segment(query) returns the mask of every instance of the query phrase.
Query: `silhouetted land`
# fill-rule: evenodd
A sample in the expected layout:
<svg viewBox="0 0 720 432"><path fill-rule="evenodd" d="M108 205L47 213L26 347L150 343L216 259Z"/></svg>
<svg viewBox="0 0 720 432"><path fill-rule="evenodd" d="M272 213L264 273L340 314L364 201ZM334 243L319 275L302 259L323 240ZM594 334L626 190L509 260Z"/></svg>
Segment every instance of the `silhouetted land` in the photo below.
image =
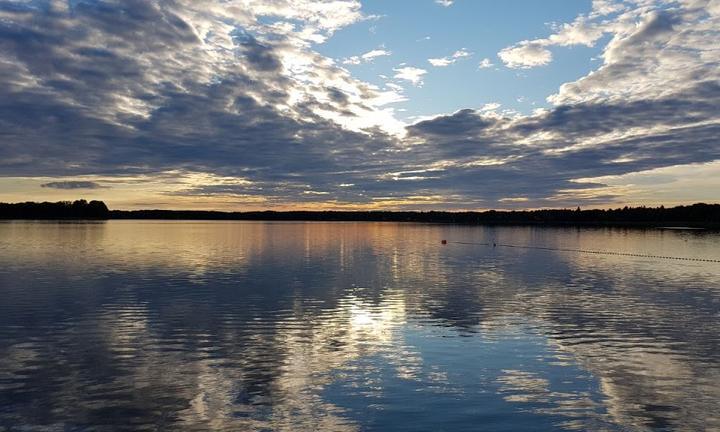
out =
<svg viewBox="0 0 720 432"><path fill-rule="evenodd" d="M110 212L104 202L100 201L92 201L88 202L82 199L74 201L48 202L37 203L33 202L15 203L10 204L6 203L0 203L0 219L108 219L110 216Z"/></svg>
<svg viewBox="0 0 720 432"><path fill-rule="evenodd" d="M11 204L0 203L0 219L143 219L186 220L258 220L281 221L384 221L508 225L628 226L651 227L679 226L720 229L720 204L696 204L671 208L631 207L605 210L556 209L523 211L445 212L433 211L424 212L404 211L287 211L281 212L271 211L237 212L165 210L139 210L133 211L111 210L101 201L78 200L73 202L37 203L30 202Z"/></svg>

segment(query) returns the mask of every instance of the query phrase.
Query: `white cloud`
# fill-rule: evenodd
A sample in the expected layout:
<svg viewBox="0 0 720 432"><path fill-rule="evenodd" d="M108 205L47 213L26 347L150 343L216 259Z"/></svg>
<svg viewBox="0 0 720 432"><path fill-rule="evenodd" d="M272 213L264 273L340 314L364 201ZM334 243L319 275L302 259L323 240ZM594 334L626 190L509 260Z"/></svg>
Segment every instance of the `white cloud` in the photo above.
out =
<svg viewBox="0 0 720 432"><path fill-rule="evenodd" d="M455 62L455 60L447 57L443 57L445 58L432 58L428 59L428 62L432 65L436 67L444 67L449 65Z"/></svg>
<svg viewBox="0 0 720 432"><path fill-rule="evenodd" d="M191 10L197 16L220 18L228 22L234 22L246 25L251 28L257 28L257 18L264 16L269 16L289 21L297 21L301 27L290 35L294 39L300 39L305 42L322 43L336 31L356 22L374 17L363 16L360 2L351 0L344 0L328 2L313 0L276 0L271 2L254 0L230 0L226 2L202 2L182 1L183 6Z"/></svg>
<svg viewBox="0 0 720 432"><path fill-rule="evenodd" d="M440 5L444 7L448 7L454 4L454 0L435 0L435 3Z"/></svg>
<svg viewBox="0 0 720 432"><path fill-rule="evenodd" d="M393 78L404 80L411 82L414 86L419 86L423 84L422 78L427 72L426 70L419 68L407 66L393 69L396 73Z"/></svg>
<svg viewBox="0 0 720 432"><path fill-rule="evenodd" d="M494 65L490 59L489 58L485 58L481 60L478 66L479 70L480 69L490 68L494 66Z"/></svg>
<svg viewBox="0 0 720 432"><path fill-rule="evenodd" d="M391 54L391 52L384 49L377 49L369 51L361 56L364 59L369 61L377 57L386 56L392 55Z"/></svg>
<svg viewBox="0 0 720 432"><path fill-rule="evenodd" d="M593 0L591 16L595 17L600 16L604 16L619 12L626 9L626 6L621 3L614 0Z"/></svg>
<svg viewBox="0 0 720 432"><path fill-rule="evenodd" d="M616 0L594 0L590 13L579 16L571 22L552 25L553 33L547 37L522 41L501 50L498 55L508 68L529 68L546 65L552 60L552 55L548 48L554 46L571 46L580 45L592 47L606 34L612 35L611 41L605 48L603 55L606 64L613 63L612 56L623 57L630 62L634 61L622 51L628 47L632 50L643 45L639 44L631 47L625 43L642 37L643 32L653 35L656 29L661 31L669 29L674 23L665 20L676 20L678 25L685 20L685 31L677 33L677 41L664 41L684 47L664 50L668 54L673 53L677 57L692 56L691 52L701 48L713 33L717 31L716 21L720 12L720 0L681 0L677 1L639 0L624 3ZM646 45L646 51L657 52L659 47ZM691 43L683 39L692 33L695 40ZM646 28L651 21L654 28ZM715 49L705 52L717 52ZM633 37L634 33L640 36Z"/></svg>
<svg viewBox="0 0 720 432"><path fill-rule="evenodd" d="M363 63L368 63L373 62L375 58L385 56L390 56L392 53L389 51L381 48L369 51L359 56L352 56L343 60L342 63L347 64L357 65Z"/></svg>
<svg viewBox="0 0 720 432"><path fill-rule="evenodd" d="M605 20L603 24L605 31L612 34L611 40L605 47L602 54L603 64L594 72L574 82L563 84L557 93L547 99L554 104L564 104L588 101L626 99L654 99L668 94L679 93L701 81L716 82L720 79L717 66L720 61L720 52L717 48L717 41L720 36L720 16L712 14L712 2L691 0L685 3L685 7L669 9L658 8L655 4L623 10L615 19Z"/></svg>
<svg viewBox="0 0 720 432"><path fill-rule="evenodd" d="M498 200L499 202L504 203L521 203L529 201L530 200L526 197L506 197Z"/></svg>
<svg viewBox="0 0 720 432"><path fill-rule="evenodd" d="M488 103L482 106L479 111L483 111L481 112L488 111L493 111L501 107L501 104L496 102L490 102L492 103Z"/></svg>
<svg viewBox="0 0 720 432"><path fill-rule="evenodd" d="M520 68L524 69L529 68L546 65L552 60L552 53L541 44L529 41L523 41L518 44L510 47L505 48L497 54L507 67L515 69Z"/></svg>
<svg viewBox="0 0 720 432"><path fill-rule="evenodd" d="M546 65L552 60L552 54L547 48L553 46L564 46L583 45L591 48L607 32L612 31L617 24L611 20L607 20L605 16L622 10L623 6L607 0L593 2L593 9L588 17L580 15L571 23L556 24L552 26L554 33L547 37L531 40L525 40L503 49L498 54L508 68L529 68Z"/></svg>
<svg viewBox="0 0 720 432"><path fill-rule="evenodd" d="M566 23L556 27L556 33L550 36L542 42L536 40L536 42L547 46L552 45L564 46L581 45L592 47L603 34L605 29L603 26L587 21L584 17L580 17L572 23Z"/></svg>
<svg viewBox="0 0 720 432"><path fill-rule="evenodd" d="M436 67L444 67L454 63L460 59L468 57L473 54L464 48L454 52L452 55L440 58L431 58L427 60L432 65Z"/></svg>

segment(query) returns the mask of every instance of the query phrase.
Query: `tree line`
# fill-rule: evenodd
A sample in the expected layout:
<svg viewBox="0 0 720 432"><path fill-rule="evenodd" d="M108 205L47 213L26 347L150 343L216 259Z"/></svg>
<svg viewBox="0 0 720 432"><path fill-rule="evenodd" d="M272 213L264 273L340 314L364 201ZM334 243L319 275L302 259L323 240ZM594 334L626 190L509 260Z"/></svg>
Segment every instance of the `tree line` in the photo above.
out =
<svg viewBox="0 0 720 432"><path fill-rule="evenodd" d="M279 211L230 212L202 211L143 210L127 211L115 210L111 211L111 218L122 219L184 219L217 220L326 221L380 221L510 225L530 224L545 225L593 225L634 226L690 226L712 228L720 228L720 204L697 204L668 208L662 207L627 207L615 209L594 209L590 210L572 209L557 209L506 211L491 210L482 212L408 211Z"/></svg>
<svg viewBox="0 0 720 432"><path fill-rule="evenodd" d="M539 210L463 212L421 211L270 211L228 212L193 210L109 210L102 201L77 200L57 202L0 204L0 219L159 219L182 220L250 220L289 221L377 221L509 225L581 225L634 226L682 226L712 228L720 229L720 204L697 204L668 208L662 207L628 207L613 209L547 209Z"/></svg>
<svg viewBox="0 0 720 432"><path fill-rule="evenodd" d="M89 202L83 199L72 201L46 202L0 203L0 219L108 219L110 215L108 208L104 202L95 200Z"/></svg>

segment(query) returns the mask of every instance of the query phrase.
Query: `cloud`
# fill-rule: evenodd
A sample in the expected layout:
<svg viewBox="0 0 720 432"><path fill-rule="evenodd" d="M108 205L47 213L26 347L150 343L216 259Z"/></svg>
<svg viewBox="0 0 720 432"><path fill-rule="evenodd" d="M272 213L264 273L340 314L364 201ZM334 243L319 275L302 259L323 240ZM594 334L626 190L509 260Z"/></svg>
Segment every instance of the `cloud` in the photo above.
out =
<svg viewBox="0 0 720 432"><path fill-rule="evenodd" d="M615 34L603 51L603 64L597 71L574 82L564 84L557 93L548 99L555 104L564 104L596 99L630 98L635 99L655 98L677 92L686 87L693 86L699 81L715 79L718 75L716 67L712 67L711 63L720 61L720 55L712 46L720 36L717 26L720 22L718 17L707 16L706 10L691 9L670 11L654 10L639 15L639 21L631 26L618 26ZM627 11L623 15L636 17L635 11Z"/></svg>
<svg viewBox="0 0 720 432"><path fill-rule="evenodd" d="M488 58L483 58L480 62L478 66L479 69L484 69L493 67L494 65L490 59Z"/></svg>
<svg viewBox="0 0 720 432"><path fill-rule="evenodd" d="M693 90L655 101L586 103L560 107L534 116L506 118L480 111L462 110L454 114L423 121L409 127L409 135L414 144L414 159L425 162L424 169L433 171L433 178L420 186L427 188L431 183L436 191L443 186L461 196L482 198L494 202L509 196L522 196L534 203L569 204L568 198L583 191L582 202L606 202L612 199L601 183L577 182L576 179L591 178L601 173L612 175L650 170L660 166L686 165L720 158L720 143L714 135L720 131L720 123L709 119L719 119L712 101L720 96L720 87L715 82L698 83ZM474 185L481 185L481 191L473 191Z"/></svg>
<svg viewBox="0 0 720 432"><path fill-rule="evenodd" d="M428 59L428 61L432 66L439 67L444 67L449 65L455 62L455 60L451 58L447 57L443 57L445 58L432 58Z"/></svg>
<svg viewBox="0 0 720 432"><path fill-rule="evenodd" d="M493 103L488 103L482 106L483 107L479 110L482 111L493 111L499 108L500 108L501 104L496 102L491 102Z"/></svg>
<svg viewBox="0 0 720 432"><path fill-rule="evenodd" d="M498 55L509 68L529 68L546 65L553 60L549 47L566 47L580 45L592 47L606 34L612 35L612 40L606 47L603 56L607 61L613 54L615 48L632 42L631 35L636 34L635 39L653 35L656 28L660 33L670 25L683 22L693 28L697 33L713 31L706 27L707 21L701 18L709 15L712 21L714 0L702 0L685 2L684 8L674 8L671 2L658 1L636 2L635 7L623 3L610 0L595 0L592 5L592 9L589 14L579 16L570 23L553 23L551 26L554 32L549 37L522 41L501 50Z"/></svg>
<svg viewBox="0 0 720 432"><path fill-rule="evenodd" d="M342 61L343 64L347 64L356 65L364 63L369 63L375 60L375 58L383 56L388 56L392 54L390 51L383 49L374 49L363 54L359 56L354 56L347 58Z"/></svg>
<svg viewBox="0 0 720 432"><path fill-rule="evenodd" d="M435 3L444 7L448 7L453 5L454 1L455 0L435 0Z"/></svg>
<svg viewBox="0 0 720 432"><path fill-rule="evenodd" d="M267 72L274 72L278 71L283 67L281 61L270 46L259 43L255 38L249 36L240 42L241 49L247 61L248 65L260 71Z"/></svg>
<svg viewBox="0 0 720 432"><path fill-rule="evenodd" d="M397 73L393 76L398 79L405 80L411 82L414 86L419 86L423 84L422 78L427 72L426 70L419 68L407 66L403 67L392 69Z"/></svg>
<svg viewBox="0 0 720 432"><path fill-rule="evenodd" d="M548 48L554 46L566 46L583 45L591 48L606 32L612 32L619 22L626 18L620 18L616 21L606 19L608 15L623 10L624 6L610 1L601 0L593 2L593 8L589 16L580 15L572 23L552 24L554 33L547 37L531 40L525 40L501 50L498 55L508 68L531 68L546 65L552 61L552 55Z"/></svg>
<svg viewBox="0 0 720 432"><path fill-rule="evenodd" d="M468 57L473 54L465 49L461 49L456 51L451 55L446 57L438 58L432 58L428 59L429 63L436 67L444 67L450 65L454 63L460 59Z"/></svg>
<svg viewBox="0 0 720 432"><path fill-rule="evenodd" d="M58 181L56 182L52 182L41 184L41 187L45 188L60 189L72 190L79 189L98 189L106 187L98 183L90 181Z"/></svg>
<svg viewBox="0 0 720 432"><path fill-rule="evenodd" d="M604 33L605 29L602 25L589 21L582 17L571 23L567 23L556 26L556 32L547 38L546 42L534 41L546 45L564 46L583 45L591 48Z"/></svg>
<svg viewBox="0 0 720 432"><path fill-rule="evenodd" d="M616 13L625 10L627 7L620 2L615 0L593 0L592 5L592 9L591 16L596 17L604 16Z"/></svg>
<svg viewBox="0 0 720 432"><path fill-rule="evenodd" d="M522 41L516 45L505 48L498 53L498 55L508 68L520 68L524 69L546 65L552 60L552 53L541 44L529 41Z"/></svg>
<svg viewBox="0 0 720 432"><path fill-rule="evenodd" d="M335 2L331 16L311 15L290 34L287 26L266 27L252 34L238 29L262 26L258 19L265 14L296 20L303 13L289 3L275 2L254 9L209 3L197 9L195 2L163 4L140 1L117 3L81 2L71 11L38 12L31 3L5 10L0 26L0 74L4 77L0 92L0 122L4 144L0 150L0 172L4 175L54 175L142 173L177 169L233 175L252 174L258 182L274 182L280 184L311 183L335 176L319 169L339 172L361 154L393 141L381 127L401 128L390 112L377 108L391 100L389 93L357 80L307 47L308 33L326 35L338 29L338 16L347 2ZM301 179L302 164L318 168ZM316 9L318 1L307 5Z"/></svg>

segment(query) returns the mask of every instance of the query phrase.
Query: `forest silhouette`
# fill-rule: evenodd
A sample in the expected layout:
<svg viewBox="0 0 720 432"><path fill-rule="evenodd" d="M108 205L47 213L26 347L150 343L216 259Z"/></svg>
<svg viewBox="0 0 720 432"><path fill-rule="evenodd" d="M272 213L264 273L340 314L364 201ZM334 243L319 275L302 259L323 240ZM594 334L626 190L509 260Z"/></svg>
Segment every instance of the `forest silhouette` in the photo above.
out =
<svg viewBox="0 0 720 432"><path fill-rule="evenodd" d="M101 201L80 199L75 201L47 202L0 203L0 219L45 219L52 220L75 219L92 219L96 220L117 219L194 220L257 220L280 221L371 221L514 225L536 225L633 226L652 227L679 226L720 229L720 204L709 204L699 203L687 206L666 207L626 207L614 209L553 209L510 211L493 210L478 212L473 211L457 212L435 211L265 211L231 212L193 210L111 210Z"/></svg>

